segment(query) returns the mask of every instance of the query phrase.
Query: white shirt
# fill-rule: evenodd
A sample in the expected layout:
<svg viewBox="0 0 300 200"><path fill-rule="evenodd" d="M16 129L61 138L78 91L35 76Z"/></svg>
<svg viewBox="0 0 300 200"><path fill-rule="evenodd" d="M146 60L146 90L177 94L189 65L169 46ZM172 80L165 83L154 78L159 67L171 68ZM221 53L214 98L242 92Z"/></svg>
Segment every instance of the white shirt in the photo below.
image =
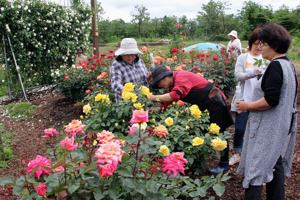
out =
<svg viewBox="0 0 300 200"><path fill-rule="evenodd" d="M254 93L255 84L258 84L259 82L256 76L253 78L251 78L246 80L244 85L243 96L244 101L252 101L253 91ZM254 59L262 59L262 57L261 55L257 56L254 56L249 53L248 52L246 61L244 65L245 72L248 74L255 74L257 69L261 69L262 67L263 66L259 67L255 64L256 60ZM263 74L263 71L262 72Z"/></svg>
<svg viewBox="0 0 300 200"><path fill-rule="evenodd" d="M228 43L227 48L227 52L228 52L232 49L237 49L241 52L240 53L242 52L242 48L240 39L237 38L232 41L230 40Z"/></svg>

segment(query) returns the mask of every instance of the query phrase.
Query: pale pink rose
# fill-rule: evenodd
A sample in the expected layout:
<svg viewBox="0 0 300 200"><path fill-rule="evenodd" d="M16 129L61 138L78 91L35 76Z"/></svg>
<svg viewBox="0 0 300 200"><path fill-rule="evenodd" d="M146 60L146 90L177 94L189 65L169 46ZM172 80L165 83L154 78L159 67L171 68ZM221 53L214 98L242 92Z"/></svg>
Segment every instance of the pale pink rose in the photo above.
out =
<svg viewBox="0 0 300 200"><path fill-rule="evenodd" d="M163 159L162 166L161 170L169 176L172 174L176 177L179 172L183 174L184 174L184 169L185 165L188 161L184 158L184 153L182 152L175 152L177 153L173 153Z"/></svg>
<svg viewBox="0 0 300 200"><path fill-rule="evenodd" d="M99 143L104 143L112 141L114 138L115 137L113 133L109 132L110 131L103 130L102 132L98 133L97 134L97 141L99 141Z"/></svg>
<svg viewBox="0 0 300 200"><path fill-rule="evenodd" d="M68 134L72 134L70 135L75 136L77 134L83 134L84 132L83 130L85 126L80 120L72 120L69 124L64 127L66 129L64 129L67 135Z"/></svg>
<svg viewBox="0 0 300 200"><path fill-rule="evenodd" d="M57 172L63 172L65 170L63 166L58 166L60 167L57 167L52 171Z"/></svg>
<svg viewBox="0 0 300 200"><path fill-rule="evenodd" d="M47 190L47 185L44 183L39 183L38 185L34 187L34 188L39 196L44 196L46 194Z"/></svg>
<svg viewBox="0 0 300 200"><path fill-rule="evenodd" d="M53 128L49 128L44 130L44 135L41 137L45 138L49 138L54 136L60 133L55 129Z"/></svg>
<svg viewBox="0 0 300 200"><path fill-rule="evenodd" d="M118 165L121 161L123 154L124 153L119 142L115 141L111 141L111 142L100 144L98 149L96 150L95 155L94 157L97 159L96 164L98 165L99 171L100 174L106 176L110 176L116 169Z"/></svg>
<svg viewBox="0 0 300 200"><path fill-rule="evenodd" d="M43 175L49 175L50 173L50 167L51 165L50 160L49 160L43 156L37 155L35 159L30 161L27 166L27 172L30 173L34 172L34 177L38 178L38 179Z"/></svg>
<svg viewBox="0 0 300 200"><path fill-rule="evenodd" d="M148 122L148 111L140 110L134 110L133 113L132 117L130 121L130 123L139 123Z"/></svg>
<svg viewBox="0 0 300 200"><path fill-rule="evenodd" d="M69 150L67 151L72 151L77 149L78 145L79 144L74 144L75 138L73 137L69 138L68 135L65 139L60 142L60 146L64 149Z"/></svg>
<svg viewBox="0 0 300 200"><path fill-rule="evenodd" d="M98 168L99 169L99 173L102 177L106 177L110 176L116 171L117 167L117 165L113 164L108 164L104 165L99 165Z"/></svg>
<svg viewBox="0 0 300 200"><path fill-rule="evenodd" d="M137 124L133 124L133 125L128 127L128 133L132 135L135 134L137 134L139 130L139 125Z"/></svg>
<svg viewBox="0 0 300 200"><path fill-rule="evenodd" d="M168 132L167 128L163 125L158 125L160 126L156 126L153 131L153 134L161 138L164 138L168 136Z"/></svg>

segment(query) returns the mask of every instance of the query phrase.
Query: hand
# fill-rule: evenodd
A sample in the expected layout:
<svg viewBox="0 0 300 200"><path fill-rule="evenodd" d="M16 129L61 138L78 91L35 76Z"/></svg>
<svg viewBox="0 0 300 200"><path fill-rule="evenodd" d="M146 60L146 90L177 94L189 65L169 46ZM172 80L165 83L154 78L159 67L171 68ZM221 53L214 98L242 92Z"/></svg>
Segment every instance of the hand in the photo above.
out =
<svg viewBox="0 0 300 200"><path fill-rule="evenodd" d="M236 106L238 110L239 111L244 112L249 110L249 102L239 101L237 101Z"/></svg>
<svg viewBox="0 0 300 200"><path fill-rule="evenodd" d="M255 72L256 76L258 76L262 74L260 69L257 68Z"/></svg>
<svg viewBox="0 0 300 200"><path fill-rule="evenodd" d="M148 97L148 100L153 101L157 101L158 97L157 99L156 95L152 95Z"/></svg>

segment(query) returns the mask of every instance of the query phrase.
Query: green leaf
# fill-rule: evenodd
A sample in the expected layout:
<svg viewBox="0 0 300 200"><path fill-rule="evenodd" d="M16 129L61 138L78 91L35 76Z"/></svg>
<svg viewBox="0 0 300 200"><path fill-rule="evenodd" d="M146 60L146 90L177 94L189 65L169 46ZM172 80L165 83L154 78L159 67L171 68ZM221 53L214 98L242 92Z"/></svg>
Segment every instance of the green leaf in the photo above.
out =
<svg viewBox="0 0 300 200"><path fill-rule="evenodd" d="M221 179L222 182L224 182L230 179L231 177L227 175L229 174L224 174Z"/></svg>
<svg viewBox="0 0 300 200"><path fill-rule="evenodd" d="M221 197L225 191L225 186L218 183L214 185L213 188L213 189L218 196Z"/></svg>
<svg viewBox="0 0 300 200"><path fill-rule="evenodd" d="M71 181L73 182L69 181L68 184L68 191L70 194L74 193L78 188L79 190L80 184L79 182Z"/></svg>
<svg viewBox="0 0 300 200"><path fill-rule="evenodd" d="M15 183L15 180L11 177L1 177L0 180L0 184L1 186L10 185Z"/></svg>
<svg viewBox="0 0 300 200"><path fill-rule="evenodd" d="M98 190L94 192L93 193L95 200L100 200L106 197L105 196L100 190Z"/></svg>

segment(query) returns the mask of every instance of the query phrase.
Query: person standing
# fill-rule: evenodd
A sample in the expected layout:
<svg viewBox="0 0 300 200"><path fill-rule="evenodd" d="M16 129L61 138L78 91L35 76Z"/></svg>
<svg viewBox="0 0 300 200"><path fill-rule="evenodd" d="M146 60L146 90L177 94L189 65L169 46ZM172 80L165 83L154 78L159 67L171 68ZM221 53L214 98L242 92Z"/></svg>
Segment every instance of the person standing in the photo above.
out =
<svg viewBox="0 0 300 200"><path fill-rule="evenodd" d="M238 56L237 61L235 65L235 77L238 82L238 86L240 87L240 94L239 98L247 102L252 100L254 89L256 84L259 84L259 80L264 72L266 68L265 61L262 57L262 49L259 44L260 42L258 36L259 30L257 27L252 33L248 41L249 51L245 53ZM239 162L242 148L243 144L243 139L248 117L249 112L237 112L233 106L231 111L235 112L235 132L233 140L233 144L235 153L229 160L229 165L233 165Z"/></svg>
<svg viewBox="0 0 300 200"><path fill-rule="evenodd" d="M230 41L228 42L227 49L226 49L229 54L229 56L234 57L235 57L239 56L242 52L242 47L240 39L238 37L237 31L233 30L227 35L230 37Z"/></svg>
<svg viewBox="0 0 300 200"><path fill-rule="evenodd" d="M261 200L262 185L266 183L267 200L281 200L285 199L285 176L290 176L293 154L296 141L297 125L297 113L296 109L297 103L297 88L298 84L294 65L291 63L286 55L291 42L291 36L285 28L277 24L267 24L260 28L259 35L260 44L262 48L262 56L266 59L271 61L261 79L261 84L255 88L252 101L243 101L237 102L237 108L241 111L249 111L249 115L246 129L240 163L237 172L244 176L243 185L245 189L245 200Z"/></svg>
<svg viewBox="0 0 300 200"><path fill-rule="evenodd" d="M133 38L125 38L121 40L120 48L115 51L115 55L116 57L112 64L110 68L110 75L111 87L115 94L115 98L116 102L120 102L121 98L121 94L123 90L123 87L126 83L131 82L137 85L148 85L147 76L148 72L142 59L137 55L142 53L138 48L136 40Z"/></svg>

